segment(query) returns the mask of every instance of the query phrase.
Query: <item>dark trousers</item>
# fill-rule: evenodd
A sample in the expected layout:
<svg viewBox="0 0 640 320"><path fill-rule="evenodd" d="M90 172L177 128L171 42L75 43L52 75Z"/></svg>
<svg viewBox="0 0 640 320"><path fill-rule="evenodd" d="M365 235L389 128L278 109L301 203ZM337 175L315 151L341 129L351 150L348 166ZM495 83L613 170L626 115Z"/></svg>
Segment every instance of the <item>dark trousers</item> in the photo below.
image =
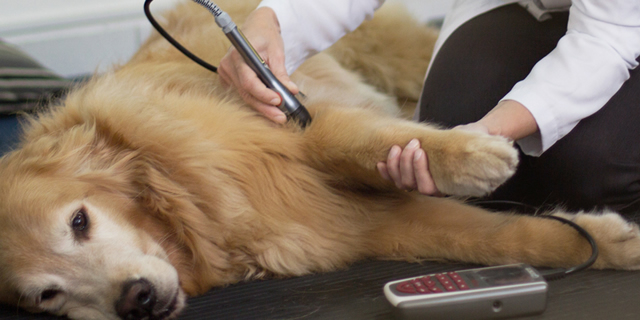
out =
<svg viewBox="0 0 640 320"><path fill-rule="evenodd" d="M491 200L515 201L538 207L560 205L569 210L609 208L623 212L640 209L640 68L631 71L631 77L600 111L580 122L573 130L539 157L532 157L521 154L519 168L514 176L487 198ZM450 127L480 120L519 81L525 78L535 64L552 50L567 30L568 13L555 13L552 19L540 22L535 19L524 9L518 5L508 5L490 11L467 22L453 33L442 46L434 61L425 83L420 106L420 119Z"/></svg>

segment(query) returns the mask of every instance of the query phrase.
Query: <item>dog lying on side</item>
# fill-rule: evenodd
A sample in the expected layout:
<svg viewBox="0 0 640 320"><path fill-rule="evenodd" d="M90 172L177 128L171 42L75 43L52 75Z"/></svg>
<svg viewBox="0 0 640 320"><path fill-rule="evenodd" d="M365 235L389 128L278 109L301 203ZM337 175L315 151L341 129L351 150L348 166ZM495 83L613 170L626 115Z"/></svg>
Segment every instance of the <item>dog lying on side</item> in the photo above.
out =
<svg viewBox="0 0 640 320"><path fill-rule="evenodd" d="M293 124L278 126L261 117L241 102L235 93L221 87L217 76L188 60L157 35L153 35L127 65L93 79L70 93L60 105L26 121L21 146L0 160L0 301L33 311L64 315L74 319L173 319L184 306L186 297L201 294L214 287L269 276L294 276L336 270L362 258L446 259L492 265L523 261L538 266L568 266L580 263L590 255L589 245L572 229L554 220L485 211L450 198L432 198L404 192L379 176L375 163L384 160L392 144L403 145L417 137L429 158L430 170L440 191L453 195L483 195L495 189L515 171L518 153L506 139L458 130L445 130L400 119L395 96L417 98L433 39L436 33L413 23L404 15L382 9L376 18L329 50L312 58L292 76L306 95L304 101L314 120L304 131ZM584 227L594 236L602 251L595 268L634 269L640 267L640 241L638 228L614 213L571 215L556 211ZM219 61L230 45L207 11L189 2L166 14L167 30L195 53L209 61ZM259 1L216 1L240 23Z"/></svg>

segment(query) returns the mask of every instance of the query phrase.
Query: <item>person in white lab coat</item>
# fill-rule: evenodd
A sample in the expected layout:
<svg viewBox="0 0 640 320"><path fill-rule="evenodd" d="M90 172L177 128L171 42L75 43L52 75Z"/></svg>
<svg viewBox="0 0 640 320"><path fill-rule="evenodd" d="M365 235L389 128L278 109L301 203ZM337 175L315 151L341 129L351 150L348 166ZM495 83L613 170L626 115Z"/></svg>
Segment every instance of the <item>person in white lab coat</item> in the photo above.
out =
<svg viewBox="0 0 640 320"><path fill-rule="evenodd" d="M620 210L640 209L640 131L640 71L636 69L640 52L640 0L456 0L443 25L427 75L415 119L505 136L515 141L521 152L521 163L514 177L492 194L490 199L518 201L536 206L561 204L570 209L590 209L604 206ZM287 78L305 59L329 46L372 16L384 0L264 0L244 24L243 31L269 64L275 75L295 93L299 89ZM439 195L428 171L428 158L417 145L393 146L386 162L379 163L378 168L382 176L393 181L402 189L416 189L425 195ZM280 98L262 84L233 49L221 62L220 74L224 82L236 88L247 102L268 118L281 124L286 118L276 107Z"/></svg>

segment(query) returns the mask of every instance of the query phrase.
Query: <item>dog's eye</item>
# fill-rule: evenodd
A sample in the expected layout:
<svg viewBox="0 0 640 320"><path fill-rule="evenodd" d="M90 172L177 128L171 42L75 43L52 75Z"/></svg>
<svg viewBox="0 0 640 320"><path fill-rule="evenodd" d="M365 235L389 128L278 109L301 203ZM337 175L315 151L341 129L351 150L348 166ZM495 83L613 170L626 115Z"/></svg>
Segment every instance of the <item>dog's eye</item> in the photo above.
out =
<svg viewBox="0 0 640 320"><path fill-rule="evenodd" d="M83 207L75 212L73 218L71 222L71 226L74 231L78 235L85 235L89 226L89 221L87 212L85 208Z"/></svg>
<svg viewBox="0 0 640 320"><path fill-rule="evenodd" d="M87 218L85 209L84 208L77 211L73 219L72 224L73 229L77 231L83 231L86 229L87 225Z"/></svg>

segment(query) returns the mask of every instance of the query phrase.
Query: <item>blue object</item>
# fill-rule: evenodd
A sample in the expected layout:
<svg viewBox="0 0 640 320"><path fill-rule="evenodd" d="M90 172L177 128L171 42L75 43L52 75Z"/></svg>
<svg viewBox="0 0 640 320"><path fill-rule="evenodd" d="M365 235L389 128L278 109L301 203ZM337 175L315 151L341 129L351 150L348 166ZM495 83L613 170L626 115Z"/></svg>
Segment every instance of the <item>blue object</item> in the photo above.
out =
<svg viewBox="0 0 640 320"><path fill-rule="evenodd" d="M18 134L20 130L20 125L17 116L13 115L6 116L0 116L0 156L11 150L18 140Z"/></svg>

